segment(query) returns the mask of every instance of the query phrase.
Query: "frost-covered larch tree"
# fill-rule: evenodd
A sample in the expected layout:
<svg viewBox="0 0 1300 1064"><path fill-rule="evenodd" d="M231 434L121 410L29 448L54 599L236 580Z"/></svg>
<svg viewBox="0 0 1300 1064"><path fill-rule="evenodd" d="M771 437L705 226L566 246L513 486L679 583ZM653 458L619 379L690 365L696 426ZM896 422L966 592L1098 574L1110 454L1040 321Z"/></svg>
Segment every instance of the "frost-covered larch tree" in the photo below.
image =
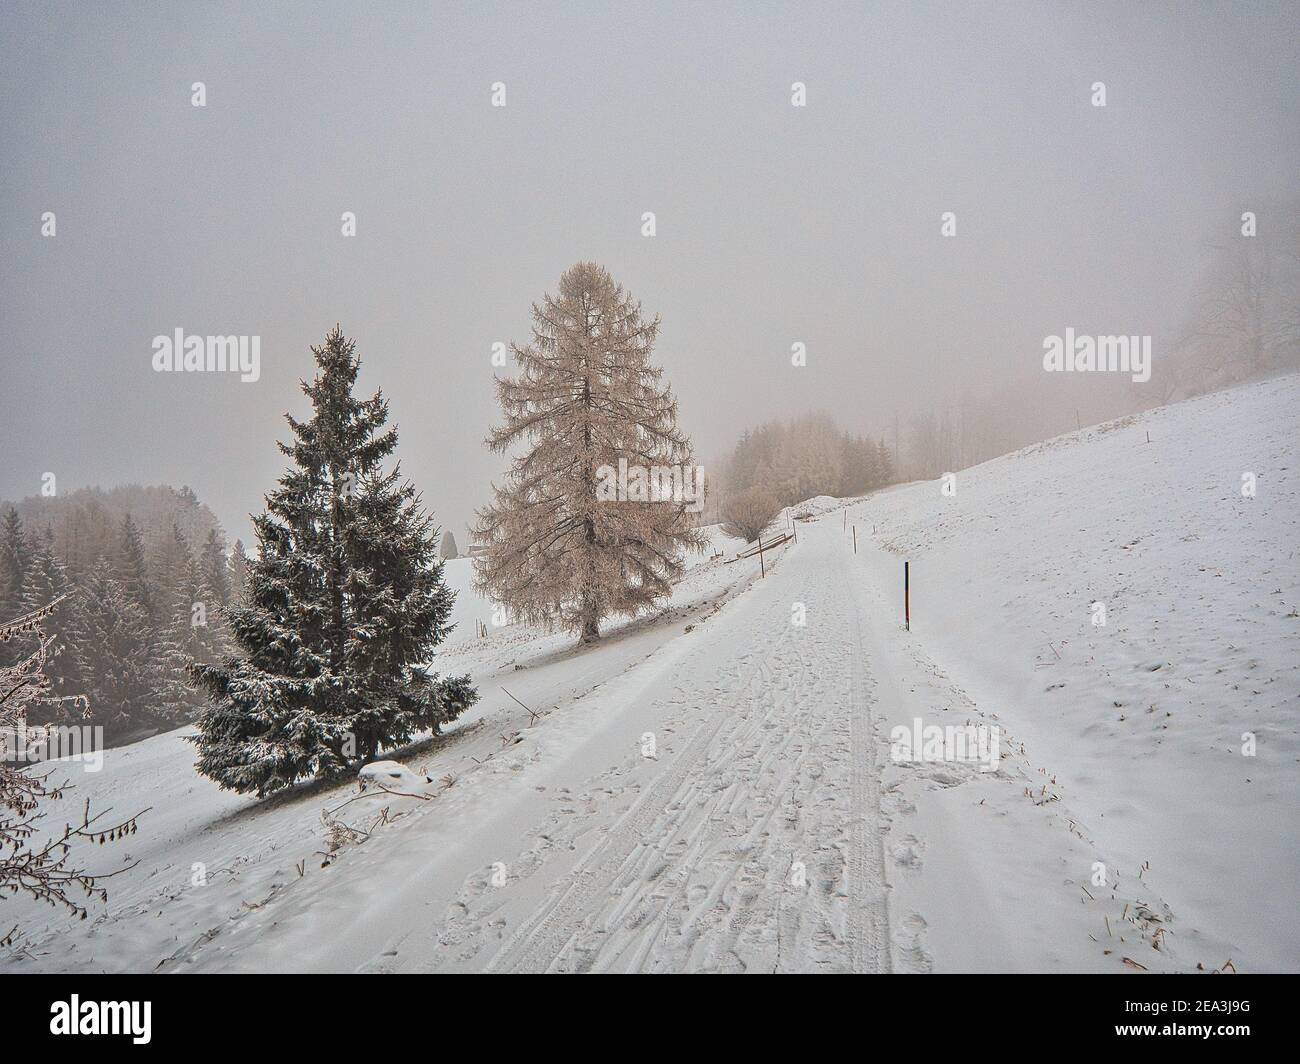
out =
<svg viewBox="0 0 1300 1064"><path fill-rule="evenodd" d="M455 594L445 586L436 551L436 531L413 486L382 466L398 444L383 394L360 400L352 395L359 367L354 345L336 327L314 353L319 373L304 389L314 413L305 423L287 416L294 441L278 446L292 461L254 523L259 546L240 605L229 610L230 627L239 652L219 664L195 664L191 670L211 700L198 722L199 770L224 787L265 795L307 776L330 774L371 760L380 747L395 745L455 718L478 698L466 677L440 679L423 668L446 633Z"/></svg>
<svg viewBox="0 0 1300 1064"><path fill-rule="evenodd" d="M596 263L582 262L565 271L556 294L533 306L533 341L513 348L519 375L495 381L505 420L486 439L494 451L515 453L509 473L489 506L479 511L475 536L485 549L476 560L476 586L525 622L579 631L584 643L598 639L601 621L612 615L632 616L666 596L682 569L682 549L702 545L702 535L692 527L690 513L680 497L640 499L628 492L609 498L609 475L624 459L628 469L688 468L692 460L689 439L676 427L676 400L650 360L660 321L643 319L640 305Z"/></svg>

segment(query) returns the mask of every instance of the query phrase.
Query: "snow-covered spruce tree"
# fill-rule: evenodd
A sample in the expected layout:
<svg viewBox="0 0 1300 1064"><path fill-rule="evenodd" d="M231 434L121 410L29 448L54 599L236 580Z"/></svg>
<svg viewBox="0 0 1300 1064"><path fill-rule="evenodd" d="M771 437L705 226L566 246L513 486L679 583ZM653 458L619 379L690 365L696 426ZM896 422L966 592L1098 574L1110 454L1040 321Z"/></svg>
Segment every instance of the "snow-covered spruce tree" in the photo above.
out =
<svg viewBox="0 0 1300 1064"><path fill-rule="evenodd" d="M22 611L31 617L40 614L49 603L58 602L58 609L43 614L40 630L54 641L44 663L44 673L48 678L51 697L34 702L28 718L28 724L62 724L80 721L84 715L84 699L69 695L86 690L81 653L87 638L83 614L83 595L70 584L63 566L54 553L52 533L48 530L37 541L36 551L27 570L21 602Z"/></svg>
<svg viewBox="0 0 1300 1064"><path fill-rule="evenodd" d="M161 533L150 560L154 573L153 626L160 635L168 631L180 610L188 611L191 604L188 585L195 561L189 540L177 523L173 522L170 531Z"/></svg>
<svg viewBox="0 0 1300 1064"><path fill-rule="evenodd" d="M0 616L14 616L21 610L23 589L28 569L32 561L32 545L24 530L22 520L14 507L10 506L5 513L3 523L0 527ZM0 645L0 665L13 665L30 649L25 646L10 642Z"/></svg>
<svg viewBox="0 0 1300 1064"><path fill-rule="evenodd" d="M200 552L200 564L203 578L211 592L215 595L217 603L222 606L228 606L230 601L230 589L229 566L223 537L219 537L216 529L210 529Z"/></svg>
<svg viewBox="0 0 1300 1064"><path fill-rule="evenodd" d="M444 560L451 559L455 559L459 557L458 547L454 535L450 529L443 531L439 552L440 558Z"/></svg>
<svg viewBox="0 0 1300 1064"><path fill-rule="evenodd" d="M128 512L124 517L117 542L111 556L113 575L125 588L128 598L142 609L150 624L155 622L155 593L147 571L142 533Z"/></svg>
<svg viewBox="0 0 1300 1064"><path fill-rule="evenodd" d="M260 551L248 564L248 581L240 604L228 611L238 653L218 664L195 664L191 671L210 699L198 722L199 770L226 788L263 796L311 775L331 774L370 760L381 746L405 742L422 729L436 731L478 699L467 677L439 679L422 668L447 631L454 595L445 585L436 553L436 531L413 486L381 467L398 442L381 392L364 401L352 395L359 365L354 346L336 327L314 353L319 373L303 390L312 403L313 417L302 423L287 415L294 442L278 446L293 462L266 499L268 509L254 520Z"/></svg>
<svg viewBox="0 0 1300 1064"><path fill-rule="evenodd" d="M249 562L242 540L236 538L229 557L228 563L229 603L235 605L242 604L244 594L247 581Z"/></svg>
<svg viewBox="0 0 1300 1064"><path fill-rule="evenodd" d="M158 580L157 609L160 614L156 627L154 653L159 712L170 721L180 722L192 720L204 707L207 699L192 681L189 671L191 663L216 664L232 650L220 595L209 583L208 573L216 562L210 555L218 553L221 579L226 580L225 560L213 532L201 556L195 555L184 532L174 523L157 556Z"/></svg>
<svg viewBox="0 0 1300 1064"><path fill-rule="evenodd" d="M878 457L877 462L879 480L880 486L888 486L894 484L897 478L894 463L894 456L889 449L883 437L878 442L877 453Z"/></svg>
<svg viewBox="0 0 1300 1064"><path fill-rule="evenodd" d="M32 558L31 544L24 531L22 520L14 507L10 506L6 511L0 533L0 606L12 610L18 603L27 568Z"/></svg>
<svg viewBox="0 0 1300 1064"><path fill-rule="evenodd" d="M203 709L206 699L192 681L189 671L191 663L216 664L232 651L224 613L217 594L208 583L202 561L191 557L184 575L174 589L172 615L167 626L159 631L155 651L159 672L159 706L174 720L191 720ZM183 542L183 535L177 529L176 534Z"/></svg>
<svg viewBox="0 0 1300 1064"><path fill-rule="evenodd" d="M135 741L184 722L185 716L162 697L165 691L155 638L143 608L132 599L125 586L116 579L108 562L103 560L93 569L82 590L80 605L85 637L78 649L78 665L85 682L94 724L104 727L106 740L114 745Z"/></svg>
<svg viewBox="0 0 1300 1064"><path fill-rule="evenodd" d="M611 615L633 615L670 593L671 582L682 572L681 549L703 545L703 535L691 527L690 514L679 500L613 501L601 498L601 468L669 466L690 466L690 440L676 428L676 402L669 387L660 385L661 369L649 363L659 319L643 320L640 305L597 264L581 262L561 277L558 294L533 305L533 343L513 349L520 371L517 377L495 381L505 421L487 437L488 446L503 453L522 447L491 504L478 512L474 536L486 548L476 560L475 585L527 623L578 630L584 643L598 639L600 622Z"/></svg>

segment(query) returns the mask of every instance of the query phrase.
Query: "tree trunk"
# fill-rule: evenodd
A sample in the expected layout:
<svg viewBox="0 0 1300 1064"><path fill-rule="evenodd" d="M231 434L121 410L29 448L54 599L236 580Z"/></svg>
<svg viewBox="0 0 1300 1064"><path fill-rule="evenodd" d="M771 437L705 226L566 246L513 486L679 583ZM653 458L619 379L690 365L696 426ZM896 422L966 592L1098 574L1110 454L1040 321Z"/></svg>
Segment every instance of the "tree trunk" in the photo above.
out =
<svg viewBox="0 0 1300 1064"><path fill-rule="evenodd" d="M595 583L595 565L596 535L593 521L589 513L584 519L584 531L587 548L587 560L588 566L587 585L583 590L582 629L581 642L586 645L599 640L599 615L597 607ZM587 349L584 344L583 354L586 372L583 382L582 401L584 416L583 436L585 457L583 466L585 505L590 506L595 494L595 471L591 448L592 443L590 417L592 398L590 367L587 357ZM584 330L587 342L591 340L590 316L588 311Z"/></svg>

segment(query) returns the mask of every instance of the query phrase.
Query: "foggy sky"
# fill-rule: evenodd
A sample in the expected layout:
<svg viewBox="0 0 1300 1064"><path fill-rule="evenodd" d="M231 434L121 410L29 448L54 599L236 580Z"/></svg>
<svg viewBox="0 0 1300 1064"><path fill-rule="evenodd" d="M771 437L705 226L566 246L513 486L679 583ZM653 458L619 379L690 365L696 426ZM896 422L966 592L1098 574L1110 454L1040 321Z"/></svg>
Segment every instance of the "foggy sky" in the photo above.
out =
<svg viewBox="0 0 1300 1064"><path fill-rule="evenodd" d="M1206 242L1241 215L1293 197L1300 168L1300 18L1296 4L715 4L9 5L0 12L0 444L0 498L38 494L43 472L55 471L60 491L132 481L190 485L237 537L283 468L284 411L307 412L296 382L314 371L309 350L337 322L358 343L363 393L383 387L400 433L398 455L440 523L461 536L504 464L481 445L493 419L491 343L528 340L529 309L575 260L596 259L663 321L657 352L706 467L755 422L823 408L850 430L887 433L894 415L1039 371L1043 336L1065 329L1153 334L1156 354L1186 311ZM152 372L151 338L174 331L262 336L262 378ZM791 82L807 83L808 107L790 107ZM940 237L941 212L957 212L958 236ZM340 236L341 212L357 212L358 236ZM57 212L57 237L40 236L41 212ZM808 366L790 367L792 342L807 343ZM1092 82L1106 82L1108 107L1090 106ZM640 236L641 212L656 212L658 235ZM490 107L492 82L507 84L507 107ZM206 82L207 108L190 106L193 81Z"/></svg>

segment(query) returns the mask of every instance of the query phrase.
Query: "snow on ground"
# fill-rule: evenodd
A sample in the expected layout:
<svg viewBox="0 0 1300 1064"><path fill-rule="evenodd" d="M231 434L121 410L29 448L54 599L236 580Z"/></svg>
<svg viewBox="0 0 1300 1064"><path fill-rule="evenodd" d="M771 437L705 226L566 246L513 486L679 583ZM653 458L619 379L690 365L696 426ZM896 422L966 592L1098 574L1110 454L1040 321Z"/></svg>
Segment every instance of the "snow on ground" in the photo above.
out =
<svg viewBox="0 0 1300 1064"><path fill-rule="evenodd" d="M72 783L62 802L46 804L47 822L55 826L75 817L88 797L95 811L127 816L146 809L137 834L113 845L82 847L78 860L97 872L126 869L105 883L110 892L108 906L92 902L90 919L80 923L24 897L0 899L0 923L23 925L27 950L1 959L0 964L60 971L165 971L238 921L262 909L320 867L326 846L322 810L332 810L348 824L368 826L386 806L400 817L402 800L381 795L356 799L357 784L307 785L261 802L225 791L194 771L194 748L183 738L193 729L183 728L105 753L101 772L86 772L82 765L56 766L54 778ZM526 732L535 719L510 694L544 713L552 713L642 661L689 624L701 624L757 576L757 562L725 562L743 545L714 528L709 529L710 548L688 559L689 568L664 611L636 621L612 624L598 648L576 648L572 636L511 625L489 630L489 636L440 648L432 667L443 673L473 673L481 698L436 746L401 758L421 775L461 777L503 747L503 737ZM467 588L469 570L459 569Z"/></svg>
<svg viewBox="0 0 1300 1064"><path fill-rule="evenodd" d="M1112 947L1124 903L1160 898L1169 908L1161 937L1181 967L1233 963L1238 970L1295 970L1300 964L1300 742L1300 571L1295 558L1300 521L1297 481L1300 377L1291 376L1179 404L1062 437L957 474L955 496L943 497L938 482L907 486L858 503L849 517L883 549L867 551L866 566L895 626L902 614L902 558L911 559L913 629L901 654L925 652L927 663L905 673L936 707L936 718L980 715L999 722L1027 752L1035 794L1045 784L1052 816L1082 841L1040 886L1068 881L1098 945ZM940 967L978 968L990 955L957 936L967 920L1024 921L1023 899L1007 892L1017 882L1032 885L1028 860L1038 846L1005 833L987 835L966 791L983 796L986 785L950 792L916 780L925 773L892 767L886 777L894 802L917 810L897 818L890 835L901 867L897 891L931 924L912 935L917 952L932 950ZM911 718L915 693L909 687L895 704L881 706L892 724ZM1121 883L1117 902L1091 884L1091 861L1105 862L1109 884ZM1153 950L1116 950L1106 961L1127 955L1150 967ZM1240 493L1244 471L1259 478L1254 499ZM1256 735L1257 756L1242 756L1245 732ZM1091 624L1093 602L1105 605L1105 626Z"/></svg>
<svg viewBox="0 0 1300 1064"><path fill-rule="evenodd" d="M756 561L698 560L663 613L622 626L594 648L573 648L571 637L491 624L489 605L467 594L457 608L462 628L432 663L440 672L472 671L484 699L443 741L395 759L426 783L418 797L358 792L356 784L306 788L262 803L222 793L192 772L192 754L176 732L108 754L101 774L77 773L69 803L88 797L125 815L150 804L137 836L86 855L97 868L138 860L82 925L15 901L0 904L27 928L27 949L10 966L49 970L392 971L1137 971L1297 967L1297 743L1295 422L1300 381L1293 376L1079 432L960 473L951 499L934 483L907 485L854 501L810 500L795 543L779 550L761 581ZM997 726L1001 759L993 772L970 760L895 761L890 730L922 724ZM901 558L913 562L913 630L901 628ZM1241 472L1258 475L1257 497L1240 496ZM465 591L469 568L451 562L448 577ZM1244 731L1257 736L1258 756L1240 754ZM1092 602L1106 604L1107 625L1091 625Z"/></svg>

